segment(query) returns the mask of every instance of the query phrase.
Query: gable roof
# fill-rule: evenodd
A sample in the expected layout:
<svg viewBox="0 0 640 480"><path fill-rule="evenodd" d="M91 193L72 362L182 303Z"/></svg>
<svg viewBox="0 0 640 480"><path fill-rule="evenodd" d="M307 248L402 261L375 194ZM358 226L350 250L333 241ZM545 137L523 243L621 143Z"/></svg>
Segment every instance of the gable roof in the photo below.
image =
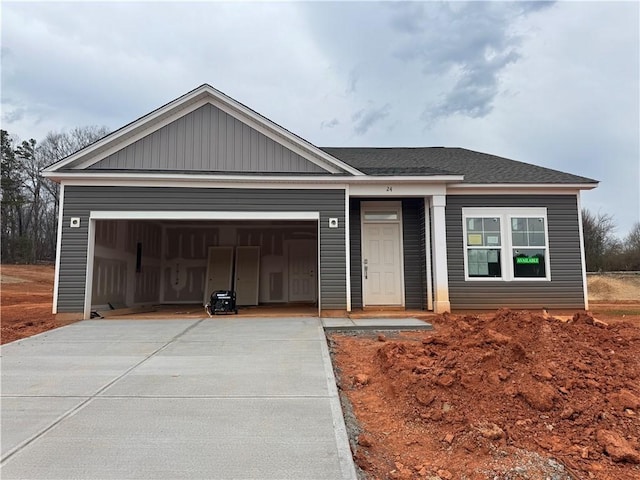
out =
<svg viewBox="0 0 640 480"><path fill-rule="evenodd" d="M464 175L463 183L483 184L598 184L596 180L493 155L460 148L434 147L402 148L362 148L340 147L320 147L326 152L368 175Z"/></svg>
<svg viewBox="0 0 640 480"><path fill-rule="evenodd" d="M360 171L319 149L310 143L207 84L203 84L199 87L128 124L86 147L44 169L44 175L49 176L55 172L84 170L126 147L197 109L204 105L211 104L300 156L332 174L363 175Z"/></svg>
<svg viewBox="0 0 640 480"><path fill-rule="evenodd" d="M252 177L302 175L336 181L384 181L384 177L398 177L404 181L427 181L477 185L546 185L594 188L598 182L592 179L463 148L428 147L406 148L375 148L329 147L319 148L207 84L203 84L195 89L128 124L75 153L45 168L42 175L58 180L78 176L101 176L105 178L136 178L153 173L157 179L170 175L191 177L206 176L232 181L241 177ZM247 137L246 131L239 137L240 145L260 138L260 145L267 145L267 163L270 167L253 162L255 149L250 152L251 161L247 161L247 151L241 147L242 153L224 151L212 161L202 150L199 160L188 166L184 160L191 154L186 150L184 158L174 155L160 155L162 161L154 163L147 161L150 155L146 146L155 136L165 138L164 132L189 118L190 125L195 125L193 118L206 107L217 110L231 123L242 124L253 133ZM171 136L182 144L189 144L188 135ZM243 164L242 169L233 163L239 161ZM200 146L195 143L190 151L196 150Z"/></svg>

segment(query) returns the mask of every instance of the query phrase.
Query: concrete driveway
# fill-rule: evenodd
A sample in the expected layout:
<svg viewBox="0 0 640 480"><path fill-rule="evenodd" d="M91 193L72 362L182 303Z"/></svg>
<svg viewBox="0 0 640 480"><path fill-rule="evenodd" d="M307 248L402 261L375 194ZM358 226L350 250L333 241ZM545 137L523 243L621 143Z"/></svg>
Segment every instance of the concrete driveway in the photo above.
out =
<svg viewBox="0 0 640 480"><path fill-rule="evenodd" d="M181 479L356 479L322 326L318 318L237 319L231 316L197 320L94 320L81 322L2 346L1 478L6 479Z"/></svg>

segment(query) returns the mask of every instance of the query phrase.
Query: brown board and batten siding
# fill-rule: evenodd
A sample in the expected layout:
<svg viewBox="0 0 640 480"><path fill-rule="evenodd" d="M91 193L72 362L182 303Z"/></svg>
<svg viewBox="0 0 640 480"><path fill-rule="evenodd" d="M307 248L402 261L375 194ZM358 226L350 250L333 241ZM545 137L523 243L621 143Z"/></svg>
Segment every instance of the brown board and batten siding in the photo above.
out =
<svg viewBox="0 0 640 480"><path fill-rule="evenodd" d="M89 169L163 170L229 172L267 172L328 173L327 171L214 106L207 104L142 138L94 164Z"/></svg>
<svg viewBox="0 0 640 480"><path fill-rule="evenodd" d="M175 211L254 211L274 212L283 211L300 212L307 211L320 212L320 278L321 308L326 309L346 309L345 201L345 191L340 189L293 189L289 190L265 189L178 188L170 187L79 186L65 186L63 224L60 257L58 312L82 312L84 303L89 219L90 211ZM70 217L80 217L80 228L69 228ZM338 228L328 228L329 218L338 218Z"/></svg>
<svg viewBox="0 0 640 480"><path fill-rule="evenodd" d="M483 309L503 307L518 308L584 308L584 299L578 218L577 201L576 195L499 195L493 196L471 195L451 195L447 197L446 212L447 250L448 261L449 295L452 309ZM551 281L464 281L464 255L462 209L466 207L547 207L547 214Z"/></svg>

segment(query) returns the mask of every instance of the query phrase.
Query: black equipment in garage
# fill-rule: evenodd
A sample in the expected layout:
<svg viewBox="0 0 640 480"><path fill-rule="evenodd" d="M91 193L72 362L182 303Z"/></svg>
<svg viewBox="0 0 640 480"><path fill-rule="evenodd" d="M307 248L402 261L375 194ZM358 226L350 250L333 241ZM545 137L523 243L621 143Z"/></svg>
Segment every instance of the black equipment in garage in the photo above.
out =
<svg viewBox="0 0 640 480"><path fill-rule="evenodd" d="M222 314L233 313L237 314L238 310L236 306L236 295L235 291L227 290L217 290L212 293L209 302L205 307L207 313L211 316L218 314Z"/></svg>

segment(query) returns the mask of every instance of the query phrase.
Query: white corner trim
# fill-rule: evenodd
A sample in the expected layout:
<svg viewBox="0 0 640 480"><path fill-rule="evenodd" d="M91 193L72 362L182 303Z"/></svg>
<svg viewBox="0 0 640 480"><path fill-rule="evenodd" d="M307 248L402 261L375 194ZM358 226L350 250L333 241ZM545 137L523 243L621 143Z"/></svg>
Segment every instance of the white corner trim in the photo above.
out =
<svg viewBox="0 0 640 480"><path fill-rule="evenodd" d="M90 219L88 226L87 255L86 260L87 264L86 266L85 289L84 300L83 319L88 320L91 316L91 309L93 274L94 261L95 241L96 231L94 219Z"/></svg>
<svg viewBox="0 0 640 480"><path fill-rule="evenodd" d="M444 195L433 195L431 201L431 206L434 207L446 207L446 196Z"/></svg>
<svg viewBox="0 0 640 480"><path fill-rule="evenodd" d="M581 197L580 192L576 192L576 196L578 215L579 236L580 244L581 264L583 285L584 307L585 311L589 309L588 292L588 288L586 270L586 260L584 242L583 221L582 216L581 201Z"/></svg>
<svg viewBox="0 0 640 480"><path fill-rule="evenodd" d="M249 220L253 221L258 220L300 220L317 221L320 217L318 211L305 211L295 212L277 211L271 212L249 211L90 211L90 220L126 220L130 219L141 220Z"/></svg>
<svg viewBox="0 0 640 480"><path fill-rule="evenodd" d="M432 231L431 234L433 257L432 263L434 283L434 313L443 313L451 310L448 285L448 269L445 207L446 199L442 196L433 196L431 200L430 210Z"/></svg>
<svg viewBox="0 0 640 480"><path fill-rule="evenodd" d="M53 314L57 314L58 301L59 283L62 239L63 219L64 195L64 183L60 183L58 218L57 229L56 252L55 264L54 285L53 291L52 312Z"/></svg>
<svg viewBox="0 0 640 480"><path fill-rule="evenodd" d="M351 312L351 282L350 277L351 273L350 262L350 203L349 186L348 183L345 187L345 240L346 284L346 308L347 312Z"/></svg>
<svg viewBox="0 0 640 480"><path fill-rule="evenodd" d="M425 196L424 201L425 219L424 217L425 239L426 275L427 303L427 310L431 311L434 309L433 304L433 287L432 272L431 249L430 205L430 199Z"/></svg>
<svg viewBox="0 0 640 480"><path fill-rule="evenodd" d="M317 252L316 256L317 260L317 287L318 309L318 317L321 318L322 316L322 304L321 271L321 229L320 218L318 215L317 224L317 236L316 234L317 241Z"/></svg>

